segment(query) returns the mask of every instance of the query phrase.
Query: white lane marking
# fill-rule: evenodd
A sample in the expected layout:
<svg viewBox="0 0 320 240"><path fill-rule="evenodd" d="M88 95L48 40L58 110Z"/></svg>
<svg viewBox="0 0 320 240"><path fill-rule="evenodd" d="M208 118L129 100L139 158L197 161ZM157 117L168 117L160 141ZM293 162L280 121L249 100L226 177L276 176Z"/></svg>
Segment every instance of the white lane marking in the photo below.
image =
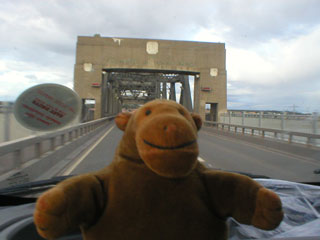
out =
<svg viewBox="0 0 320 240"><path fill-rule="evenodd" d="M86 158L100 142L112 131L115 126L116 125L114 125L92 146L71 166L61 174L64 175L70 175L71 172Z"/></svg>
<svg viewBox="0 0 320 240"><path fill-rule="evenodd" d="M198 159L199 162L204 163L206 161L204 159L199 156Z"/></svg>

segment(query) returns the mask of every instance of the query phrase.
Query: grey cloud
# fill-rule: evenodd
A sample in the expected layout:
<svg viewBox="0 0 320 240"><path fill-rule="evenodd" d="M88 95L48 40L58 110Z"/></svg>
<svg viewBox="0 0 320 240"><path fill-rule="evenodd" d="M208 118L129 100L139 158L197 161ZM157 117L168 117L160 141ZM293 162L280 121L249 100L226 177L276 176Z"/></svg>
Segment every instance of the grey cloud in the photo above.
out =
<svg viewBox="0 0 320 240"><path fill-rule="evenodd" d="M236 82L229 79L230 89L228 92L228 101L233 109L246 109L269 110L277 110L281 111L290 109L295 104L298 111L320 111L320 84L319 77L315 77L315 78L293 83L289 82L279 82L278 84L271 86L264 86L257 84ZM233 90L240 90L242 89L255 89L250 93L238 93Z"/></svg>
<svg viewBox="0 0 320 240"><path fill-rule="evenodd" d="M25 78L27 78L31 80L38 80L38 79L35 75L31 74L27 75L25 75Z"/></svg>
<svg viewBox="0 0 320 240"><path fill-rule="evenodd" d="M320 2L312 0L300 1L296 0L284 1L269 0L265 1L238 1L234 0L218 1L172 1L168 2L160 1L133 0L129 1L87 1L83 0L71 1L27 1L18 0L8 2L2 6L2 11L11 12L16 15L16 22L0 22L2 32L10 32L10 36L6 37L10 45L14 44L22 46L26 45L34 48L50 50L57 53L70 55L74 53L75 35L91 35L98 33L104 36L155 38L185 40L192 40L194 34L202 28L213 29L217 32L222 34L228 43L237 46L255 44L279 37L291 37L306 31L319 22L318 12L320 11ZM31 20L29 27L20 24Z"/></svg>
<svg viewBox="0 0 320 240"><path fill-rule="evenodd" d="M316 26L320 24L320 1L314 0L290 0L286 1L272 0L259 1L245 0L240 1L236 0L212 1L207 0L191 1L162 1L132 0L122 1L118 0L100 1L74 0L64 1L12 0L2 2L0 13L0 47L1 57L25 62L24 67L32 64L40 69L47 68L53 71L61 72L62 76L56 75L60 82L69 82L72 78L75 55L76 39L79 34L93 36L97 32L103 36L193 40L196 33L202 29L214 30L230 46L241 48L253 48L272 39L291 39L311 31ZM312 85L315 90L320 88L317 77L320 73L316 71L306 76L307 80L301 81L301 76L289 76L287 81L278 82L269 88L255 84L249 84L244 88L256 90L254 94L232 94L231 88L228 101L237 103L242 106L265 105L269 102L280 108L290 103L303 102L307 105L315 106L305 93L311 90L306 86ZM243 85L228 79L235 89L244 89ZM293 86L287 86L289 81ZM309 95L313 95L313 89ZM307 85L303 81L308 81Z"/></svg>
<svg viewBox="0 0 320 240"><path fill-rule="evenodd" d="M225 34L226 40L235 46L248 45L252 45L263 42L266 42L274 38L293 38L298 35L310 31L315 26L320 23L319 15L320 7L320 2L315 0L299 1L300 0L284 1L271 0L269 1L222 1L216 14L213 18L215 20L222 23L225 27L229 27L230 31Z"/></svg>

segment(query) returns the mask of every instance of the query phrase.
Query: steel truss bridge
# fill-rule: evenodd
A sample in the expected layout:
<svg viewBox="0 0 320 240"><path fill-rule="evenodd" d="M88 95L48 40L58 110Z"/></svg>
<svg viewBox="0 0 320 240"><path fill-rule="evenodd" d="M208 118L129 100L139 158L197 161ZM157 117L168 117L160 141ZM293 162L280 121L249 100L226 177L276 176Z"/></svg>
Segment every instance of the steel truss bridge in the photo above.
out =
<svg viewBox="0 0 320 240"><path fill-rule="evenodd" d="M142 104L155 99L168 99L176 101L177 89L177 83L181 84L181 87L179 103L185 106L190 111L192 111L192 103L189 79L189 75L182 73L147 72L138 72L105 70L103 71L102 86L102 111L104 112L104 116L108 116L120 111L119 107L125 104Z"/></svg>

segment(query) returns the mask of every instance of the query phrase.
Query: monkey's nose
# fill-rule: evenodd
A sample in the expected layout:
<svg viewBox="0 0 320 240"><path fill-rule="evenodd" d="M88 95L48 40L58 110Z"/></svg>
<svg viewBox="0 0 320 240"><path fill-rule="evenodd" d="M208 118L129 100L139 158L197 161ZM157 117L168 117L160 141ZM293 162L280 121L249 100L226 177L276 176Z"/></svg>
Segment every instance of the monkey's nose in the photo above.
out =
<svg viewBox="0 0 320 240"><path fill-rule="evenodd" d="M164 126L164 131L167 133L171 133L177 130L177 126L174 124L172 123Z"/></svg>

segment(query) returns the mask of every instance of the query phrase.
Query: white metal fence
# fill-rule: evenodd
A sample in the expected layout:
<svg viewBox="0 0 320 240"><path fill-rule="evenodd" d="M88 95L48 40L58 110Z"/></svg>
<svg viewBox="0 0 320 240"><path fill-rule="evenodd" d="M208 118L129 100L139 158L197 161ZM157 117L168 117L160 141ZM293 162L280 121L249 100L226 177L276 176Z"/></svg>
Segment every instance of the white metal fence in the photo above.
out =
<svg viewBox="0 0 320 240"><path fill-rule="evenodd" d="M0 102L0 143L16 140L18 139L36 135L38 136L49 133L50 132L39 132L30 130L22 126L15 118L13 112L13 104L8 102ZM71 123L67 126L66 127L74 126L75 125L79 124L79 118L77 118Z"/></svg>
<svg viewBox="0 0 320 240"><path fill-rule="evenodd" d="M318 113L302 115L296 115L285 113L265 113L261 112L257 113L235 112L230 111L220 115L220 122L231 125L244 126L255 128L261 128L275 130L280 130L281 134L277 135L277 138L285 140L288 140L288 134L287 136L282 133L286 132L288 133L291 132L298 133L313 134L317 135L320 134L320 118ZM296 134L292 140L294 142L303 143L307 143L308 141L305 137L299 136ZM276 136L270 132L265 134L266 137L270 137L274 138ZM319 140L312 140L314 145L318 145L320 144Z"/></svg>
<svg viewBox="0 0 320 240"><path fill-rule="evenodd" d="M65 159L67 155L71 153L76 149L87 143L88 139L96 135L98 130L100 133L108 123L113 120L115 116L108 117L81 124L39 136L31 136L13 141L0 143L0 188L12 184L14 185L18 181L22 182L31 180L36 178L55 165L62 161L68 163Z"/></svg>
<svg viewBox="0 0 320 240"><path fill-rule="evenodd" d="M209 121L205 121L204 126L214 127L218 129L226 130L230 132L245 134L249 134L253 136L260 136L264 138L266 137L278 139L283 141L287 141L289 143L295 143L293 142L306 144L309 146L315 146L320 147L320 135L318 134L303 133L301 132L286 131L277 129L263 128L247 126L224 123L213 122Z"/></svg>
<svg viewBox="0 0 320 240"><path fill-rule="evenodd" d="M239 125L255 127L275 129L287 131L292 131L306 133L315 134L319 134L320 124L320 119L317 113L305 115L294 115L286 113L287 112L282 113L266 114L262 112L255 114L243 112L233 112L229 111L228 113L224 113L220 115L220 119L222 123L225 123Z"/></svg>

